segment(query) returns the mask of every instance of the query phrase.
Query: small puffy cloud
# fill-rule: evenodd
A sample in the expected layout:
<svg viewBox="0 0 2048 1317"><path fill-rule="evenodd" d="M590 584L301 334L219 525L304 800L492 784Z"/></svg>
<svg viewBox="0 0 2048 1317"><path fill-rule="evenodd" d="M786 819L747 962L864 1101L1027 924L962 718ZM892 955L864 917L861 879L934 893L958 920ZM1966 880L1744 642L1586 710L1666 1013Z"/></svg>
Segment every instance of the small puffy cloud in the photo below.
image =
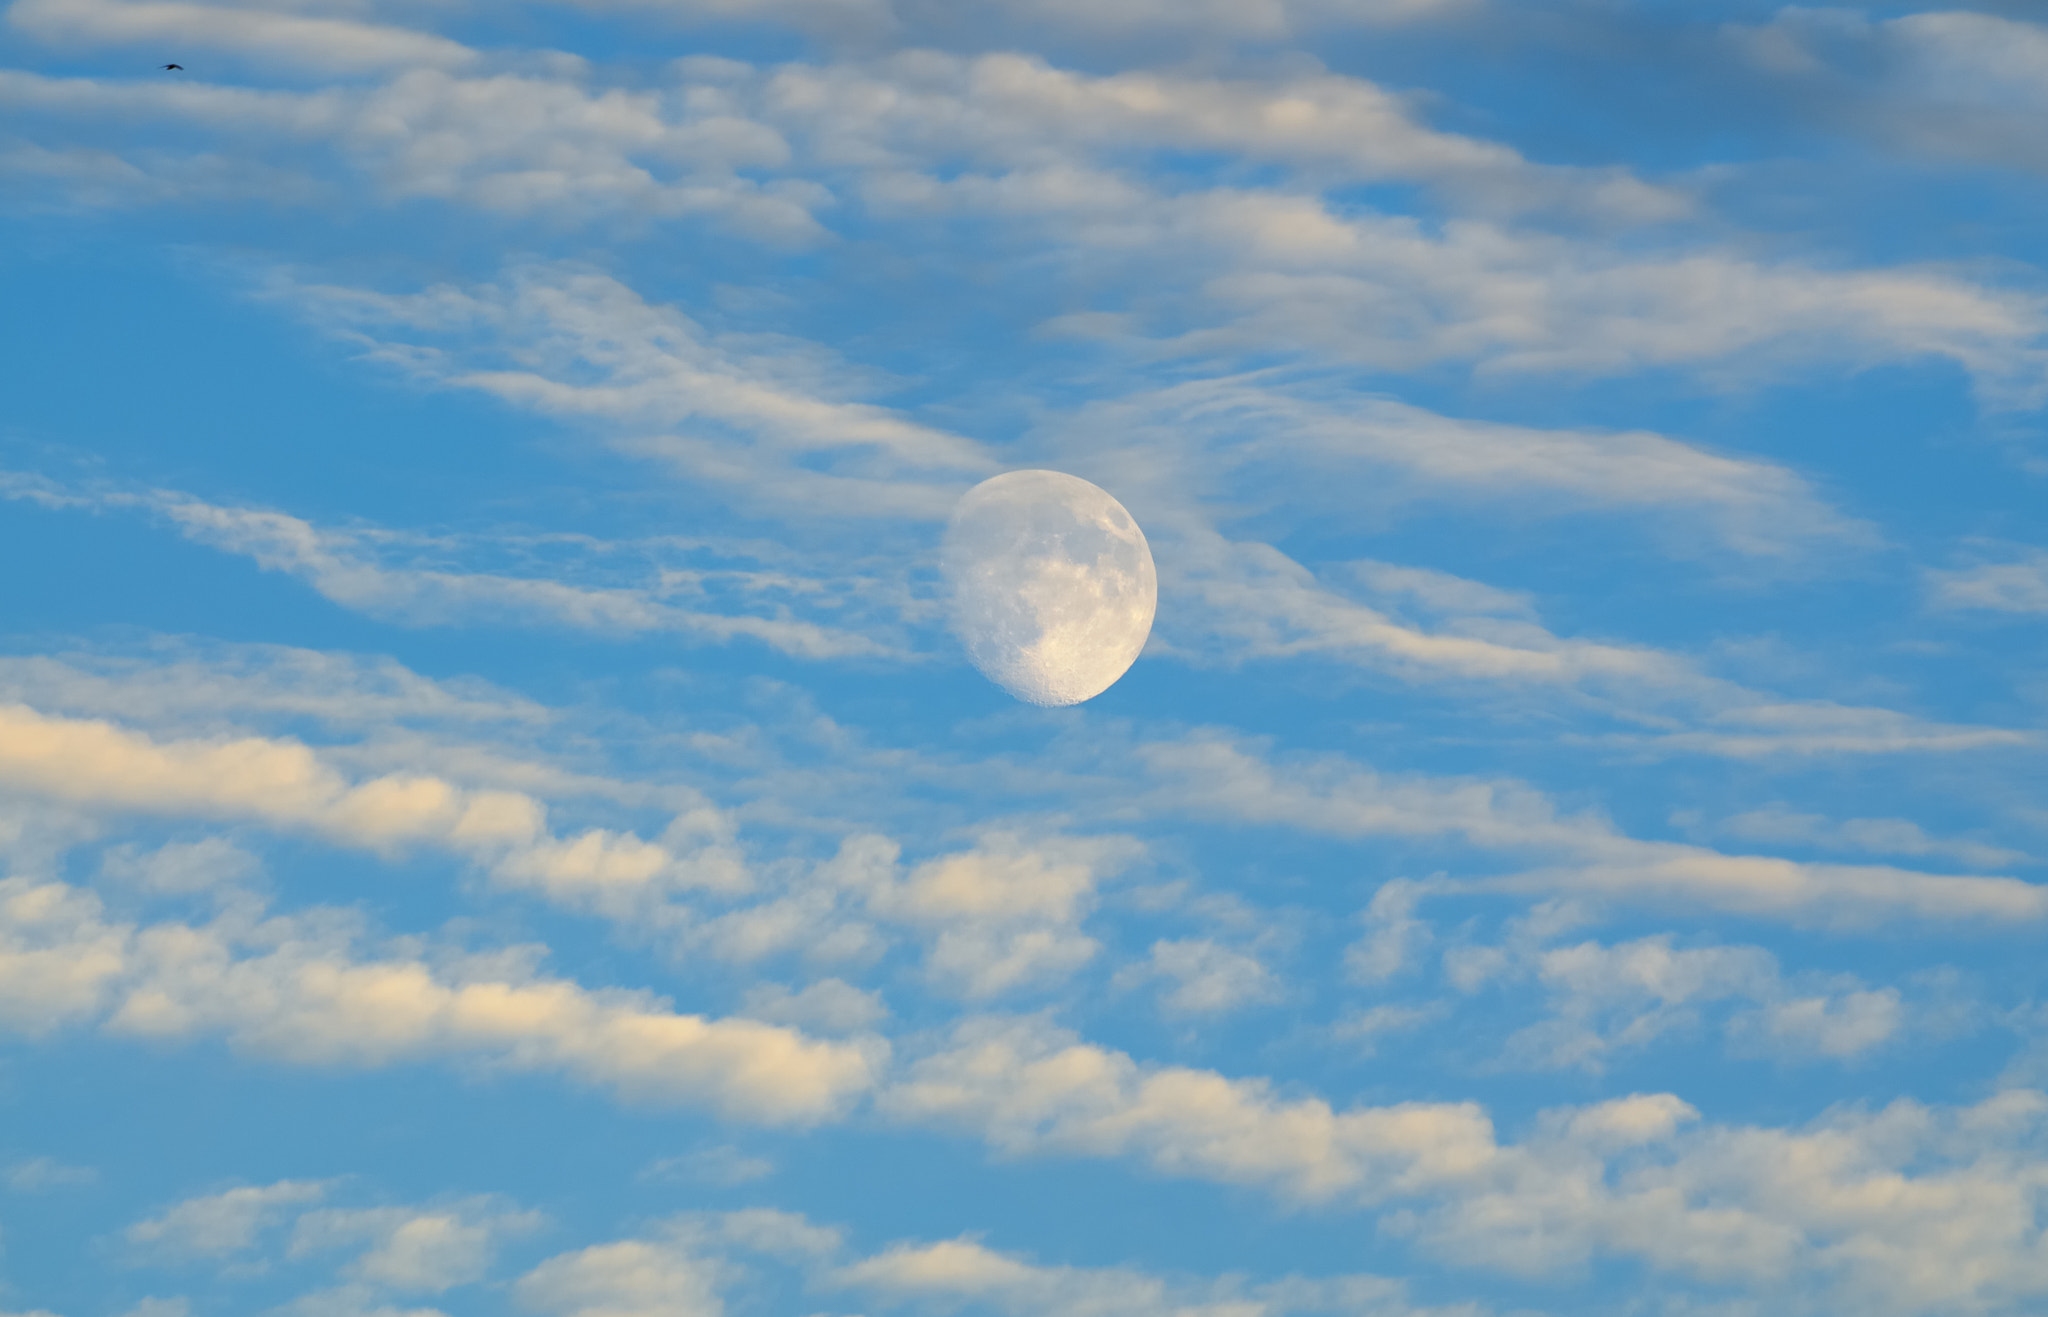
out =
<svg viewBox="0 0 2048 1317"><path fill-rule="evenodd" d="M45 1155L17 1163L7 1170L5 1179L9 1188L18 1192L38 1192L93 1184L99 1179L99 1173L95 1168L70 1165Z"/></svg>
<svg viewBox="0 0 2048 1317"><path fill-rule="evenodd" d="M130 845L111 848L102 854L102 871L108 876L154 895L187 895L237 886L257 874L262 868L261 859L228 839L216 836L193 842L174 842L146 850Z"/></svg>
<svg viewBox="0 0 2048 1317"><path fill-rule="evenodd" d="M1432 935L1429 924L1414 915L1428 885L1407 879L1392 879L1379 887L1360 918L1367 929L1363 937L1346 948L1344 962L1347 976L1357 982L1372 984L1381 983L1414 966L1418 953L1430 942Z"/></svg>
<svg viewBox="0 0 2048 1317"><path fill-rule="evenodd" d="M1080 931L1080 922L1094 906L1099 879L1128 865L1142 853L1142 846L1127 837L1027 839L1017 834L991 833L976 848L926 861L898 880L871 881L866 901L871 911L923 930L931 939L926 968L936 983L973 1000L1063 980L1095 956L1099 944Z"/></svg>
<svg viewBox="0 0 2048 1317"><path fill-rule="evenodd" d="M1022 847L1015 838L996 838L985 848L931 860L914 870L888 903L907 918L938 923L957 921L1001 923L1039 921L1065 924L1094 892L1095 872L1084 858L1064 859Z"/></svg>
<svg viewBox="0 0 2048 1317"><path fill-rule="evenodd" d="M1118 972L1117 983L1129 987L1148 979L1164 981L1168 986L1160 995L1160 1006L1170 1013L1186 1015L1216 1014L1275 1001L1281 996L1281 985L1271 971L1256 958L1207 939L1161 939L1152 945L1147 961Z"/></svg>
<svg viewBox="0 0 2048 1317"><path fill-rule="evenodd" d="M725 1310L720 1293L721 1268L717 1263L693 1256L677 1244L636 1240L594 1246L548 1259L517 1280L512 1292L521 1309L557 1317L722 1317Z"/></svg>
<svg viewBox="0 0 2048 1317"><path fill-rule="evenodd" d="M156 1216L130 1226L124 1234L128 1241L149 1251L177 1258L223 1257L253 1248L261 1234L326 1196L333 1182L287 1180L261 1187L241 1187L183 1201Z"/></svg>
<svg viewBox="0 0 2048 1317"><path fill-rule="evenodd" d="M97 900L85 892L59 884L38 884L24 878L0 878L0 1026L38 1036L104 1009L130 955L129 930L101 922Z"/></svg>
<svg viewBox="0 0 2048 1317"><path fill-rule="evenodd" d="M295 1227L289 1253L295 1257L345 1247L364 1249L346 1272L362 1281L393 1290L435 1293L482 1278L500 1240L536 1230L543 1220L538 1212L520 1211L492 1199L478 1197L435 1210L400 1207L360 1209L323 1208L302 1214Z"/></svg>
<svg viewBox="0 0 2048 1317"><path fill-rule="evenodd" d="M836 978L826 978L795 992L780 984L764 983L748 989L743 1000L744 1013L755 1018L829 1032L847 1033L870 1029L889 1017L889 1010L877 992L861 989Z"/></svg>
<svg viewBox="0 0 2048 1317"><path fill-rule="evenodd" d="M1700 1112L1672 1094L1635 1094L1571 1111L1565 1116L1564 1130L1573 1143L1612 1150L1668 1140L1682 1126L1700 1120Z"/></svg>
<svg viewBox="0 0 2048 1317"><path fill-rule="evenodd" d="M1891 987L1830 995L1797 997L1770 1003L1751 1021L1736 1023L1738 1031L1746 1027L1777 1052L1789 1056L1820 1055L1838 1059L1856 1056L1892 1039L1901 1029L1904 1013L1900 991Z"/></svg>
<svg viewBox="0 0 2048 1317"><path fill-rule="evenodd" d="M1500 947L1460 947L1462 988L1475 989L1481 977L1510 983L1533 982L1547 996L1547 1015L1510 1036L1503 1051L1508 1063L1542 1069L1575 1067L1598 1073L1620 1052L1646 1047L1668 1036L1714 1028L1739 1052L1770 1054L1786 1061L1852 1058L1898 1036L1907 1016L1898 990L1870 989L1851 976L1785 975L1773 954L1754 946L1677 947L1668 933L1609 945L1591 941L1548 947L1517 938Z"/></svg>
<svg viewBox="0 0 2048 1317"><path fill-rule="evenodd" d="M1409 1005L1383 1003L1344 1015L1331 1028L1334 1037L1366 1055L1371 1055L1378 1047L1378 1040L1389 1035L1415 1030L1443 1017L1449 1008L1442 1004Z"/></svg>
<svg viewBox="0 0 2048 1317"><path fill-rule="evenodd" d="M846 1268L839 1276L843 1284L895 1292L976 1296L1015 1285L1031 1276L1034 1269L1020 1261L988 1249L972 1239L964 1238L922 1246L899 1246Z"/></svg>
<svg viewBox="0 0 2048 1317"><path fill-rule="evenodd" d="M125 1312L121 1317L189 1317L191 1306L188 1299L180 1296L171 1298L155 1297L146 1297Z"/></svg>
<svg viewBox="0 0 2048 1317"><path fill-rule="evenodd" d="M971 927L942 929L933 940L926 962L931 978L966 998L978 1000L1066 980L1093 958L1100 946L1095 940L1066 927L1028 927L1017 929Z"/></svg>

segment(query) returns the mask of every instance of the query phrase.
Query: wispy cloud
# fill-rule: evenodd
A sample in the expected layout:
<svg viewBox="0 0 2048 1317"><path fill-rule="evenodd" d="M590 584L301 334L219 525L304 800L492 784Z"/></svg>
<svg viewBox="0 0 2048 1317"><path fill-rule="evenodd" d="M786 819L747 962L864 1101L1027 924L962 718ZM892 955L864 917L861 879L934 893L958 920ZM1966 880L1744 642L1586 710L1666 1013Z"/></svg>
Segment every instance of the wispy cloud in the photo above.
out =
<svg viewBox="0 0 2048 1317"><path fill-rule="evenodd" d="M1990 562L1949 570L1930 570L1927 574L1932 603L1938 608L1954 610L1981 610L2019 614L2048 613L2048 551L2026 550L2012 556L2007 562Z"/></svg>
<svg viewBox="0 0 2048 1317"><path fill-rule="evenodd" d="M1211 733L1141 745L1136 752L1153 777L1154 808L1348 837L1456 837L1477 848L1558 859L1522 873L1479 883L1505 890L1564 893L1630 904L1675 902L1806 924L1853 926L1885 919L2030 920L2048 918L2048 887L2008 877L1939 875L1887 867L1804 863L1771 856L1726 854L1703 847L1626 837L1597 814L1564 814L1548 796L1521 783L1491 779L1441 780L1381 774L1338 756L1303 757L1288 765L1272 763L1257 747Z"/></svg>
<svg viewBox="0 0 2048 1317"><path fill-rule="evenodd" d="M900 650L864 635L789 616L789 606L833 589L830 584L757 568L740 545L731 557L695 552L696 569L648 563L637 585L597 585L482 570L462 571L424 565L460 545L366 527L324 528L283 512L218 505L170 491L67 490L39 478L0 472L0 495L59 508L133 511L156 516L193 541L247 557L262 568L298 577L334 603L408 626L446 626L485 623L556 626L619 636L660 631L720 644L744 638L805 659L903 656ZM707 601L720 596L746 608L768 602L769 617L743 611L720 612L681 606L671 600ZM474 548L503 557L508 545L485 542Z"/></svg>
<svg viewBox="0 0 2048 1317"><path fill-rule="evenodd" d="M1161 481L1159 456L1170 453L1174 492L1199 495L1250 511L1283 497L1306 517L1334 510L1339 494L1348 510L1396 510L1407 504L1511 506L1524 515L1581 515L1590 510L1658 517L1662 534L1676 517L1696 523L1701 541L1749 555L1784 556L1831 544L1869 545L1874 532L1828 506L1800 474L1770 461L1716 452L1655 433L1536 428L1444 416L1388 397L1355 394L1318 381L1268 373L1203 379L1095 404L1047 427L1052 447L1108 467L1141 489Z"/></svg>
<svg viewBox="0 0 2048 1317"><path fill-rule="evenodd" d="M505 284L397 295L277 280L272 290L327 325L362 336L374 354L442 385L479 390L543 413L606 426L630 450L671 463L690 475L727 482L744 501L778 500L781 513L942 517L965 485L1000 468L983 445L846 395L863 382L856 368L809 343L756 335L715 335L672 306L656 306L611 276L571 267L541 266L513 271Z"/></svg>
<svg viewBox="0 0 2048 1317"><path fill-rule="evenodd" d="M1849 8L1786 7L1769 24L1730 27L1730 38L1759 67L1796 83L1817 84L1826 90L1829 124L1873 137L1895 148L1928 156L1985 163L2038 173L2048 171L2048 151L2029 127L2048 106L2048 29L2024 11L2012 17L1962 10L1936 10L1885 18Z"/></svg>
<svg viewBox="0 0 2048 1317"><path fill-rule="evenodd" d="M472 77L416 66L375 87L298 92L242 88L198 81L165 84L50 77L21 71L0 71L0 105L77 126L73 132L89 135L146 121L161 130L175 126L203 139L199 144L137 152L99 146L150 184L128 190L144 201L179 195L181 175L210 190L201 162L230 155L240 178L276 180L268 199L292 205L314 195L330 201L369 185L384 204L429 198L502 216L534 215L635 222L704 217L777 245L814 243L825 235L811 211L831 199L819 185L799 180L761 182L740 171L785 160L788 145L769 127L651 93L588 89L572 79L511 72ZM104 169L80 179L70 171L41 171L54 185L83 184L82 199L121 197ZM212 10L230 25L245 11Z"/></svg>
<svg viewBox="0 0 2048 1317"><path fill-rule="evenodd" d="M173 43L181 55L191 50L213 50L297 66L318 73L340 73L414 67L459 67L477 59L476 52L454 41L412 28L384 26L341 18L275 11L256 6L179 3L166 0L19 0L8 9L8 23L40 40L65 45L145 45L155 49Z"/></svg>

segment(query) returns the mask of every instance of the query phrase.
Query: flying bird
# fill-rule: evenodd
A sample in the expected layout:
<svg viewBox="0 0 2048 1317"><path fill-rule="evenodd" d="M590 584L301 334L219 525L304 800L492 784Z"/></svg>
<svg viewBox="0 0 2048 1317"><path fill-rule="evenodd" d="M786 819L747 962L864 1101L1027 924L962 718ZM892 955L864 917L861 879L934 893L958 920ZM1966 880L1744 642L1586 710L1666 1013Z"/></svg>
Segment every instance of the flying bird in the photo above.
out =
<svg viewBox="0 0 2048 1317"><path fill-rule="evenodd" d="M183 66L175 63L168 63L159 67L166 71L183 71Z"/></svg>

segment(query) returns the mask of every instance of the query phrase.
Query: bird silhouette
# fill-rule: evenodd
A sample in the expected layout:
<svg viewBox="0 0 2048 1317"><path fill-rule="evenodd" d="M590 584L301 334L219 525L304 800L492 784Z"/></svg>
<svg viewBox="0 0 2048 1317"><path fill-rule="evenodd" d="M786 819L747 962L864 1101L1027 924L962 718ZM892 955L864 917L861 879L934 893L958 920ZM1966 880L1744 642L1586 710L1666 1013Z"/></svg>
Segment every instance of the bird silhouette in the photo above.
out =
<svg viewBox="0 0 2048 1317"><path fill-rule="evenodd" d="M159 67L166 71L183 71L183 66L175 63L168 63Z"/></svg>

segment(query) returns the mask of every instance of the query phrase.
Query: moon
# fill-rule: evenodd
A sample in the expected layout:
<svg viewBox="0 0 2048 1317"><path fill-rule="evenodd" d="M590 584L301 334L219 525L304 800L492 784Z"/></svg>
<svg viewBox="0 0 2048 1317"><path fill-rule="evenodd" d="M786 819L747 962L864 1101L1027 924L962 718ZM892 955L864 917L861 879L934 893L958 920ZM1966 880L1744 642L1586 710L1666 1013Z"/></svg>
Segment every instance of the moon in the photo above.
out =
<svg viewBox="0 0 2048 1317"><path fill-rule="evenodd" d="M1116 498L1084 479L1051 470L1020 470L992 477L965 493L952 512L942 545L941 566L950 589L953 627L978 671L1021 701L1047 707L1071 706L1103 693L1127 671L1148 639L1156 610L1157 582L1154 561L1142 530Z"/></svg>

